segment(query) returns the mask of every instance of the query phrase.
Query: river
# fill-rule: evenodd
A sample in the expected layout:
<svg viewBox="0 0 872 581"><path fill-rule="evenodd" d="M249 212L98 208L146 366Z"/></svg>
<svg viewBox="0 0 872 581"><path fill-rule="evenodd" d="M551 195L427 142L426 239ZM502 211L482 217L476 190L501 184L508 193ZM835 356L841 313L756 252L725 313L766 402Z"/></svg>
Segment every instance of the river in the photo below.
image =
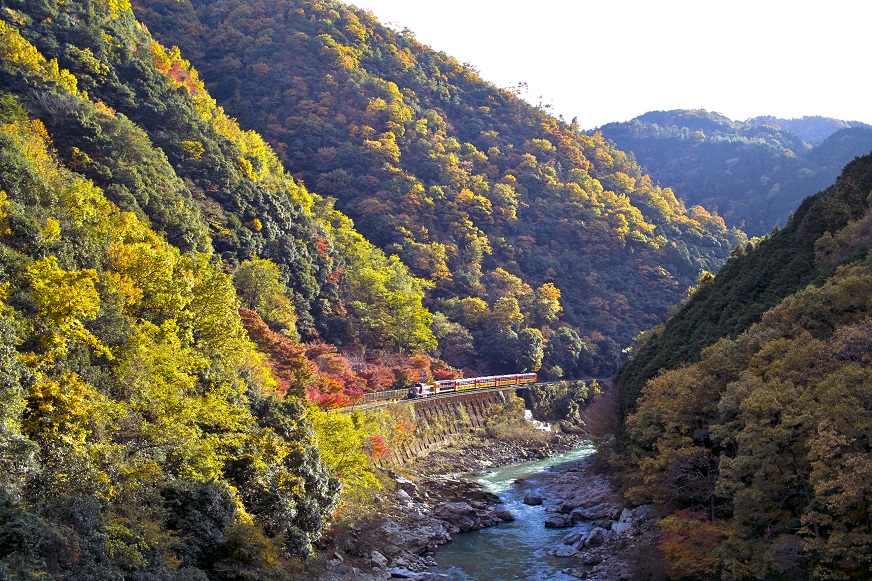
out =
<svg viewBox="0 0 872 581"><path fill-rule="evenodd" d="M515 521L484 529L455 535L454 540L438 550L434 557L439 566L432 568L431 572L444 574L452 581L574 581L577 579L560 571L572 565L568 560L547 555L545 551L559 548L561 539L573 529L546 529L543 524L546 516L545 506L529 506L523 503L524 495L540 487L542 476L566 463L582 459L592 453L593 447L584 446L541 460L503 467L471 479L502 498L505 507L516 517ZM512 484L519 478L524 479L524 483Z"/></svg>

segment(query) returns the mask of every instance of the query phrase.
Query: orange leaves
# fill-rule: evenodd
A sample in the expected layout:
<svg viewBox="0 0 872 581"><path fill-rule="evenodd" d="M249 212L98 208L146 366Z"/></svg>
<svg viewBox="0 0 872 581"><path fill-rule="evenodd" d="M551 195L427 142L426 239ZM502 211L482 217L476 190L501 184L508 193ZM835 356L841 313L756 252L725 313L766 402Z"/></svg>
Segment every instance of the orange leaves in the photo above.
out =
<svg viewBox="0 0 872 581"><path fill-rule="evenodd" d="M703 514L682 510L663 519L660 524L666 534L662 537L658 544L663 553L671 578L698 578L702 576L714 576L719 570L720 558L715 551L727 535L728 528L725 523L708 521Z"/></svg>

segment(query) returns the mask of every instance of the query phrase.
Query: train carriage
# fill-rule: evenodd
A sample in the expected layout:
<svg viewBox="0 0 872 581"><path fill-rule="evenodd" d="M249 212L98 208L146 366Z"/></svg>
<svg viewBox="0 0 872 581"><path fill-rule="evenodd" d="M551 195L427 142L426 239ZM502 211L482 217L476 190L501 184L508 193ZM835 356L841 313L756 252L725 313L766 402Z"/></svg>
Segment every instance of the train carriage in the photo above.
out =
<svg viewBox="0 0 872 581"><path fill-rule="evenodd" d="M524 373L520 374L501 375L437 381L431 383L425 382L416 383L408 389L408 397L412 399L432 396L441 393L465 390L470 390L526 384L535 382L537 378L536 373Z"/></svg>

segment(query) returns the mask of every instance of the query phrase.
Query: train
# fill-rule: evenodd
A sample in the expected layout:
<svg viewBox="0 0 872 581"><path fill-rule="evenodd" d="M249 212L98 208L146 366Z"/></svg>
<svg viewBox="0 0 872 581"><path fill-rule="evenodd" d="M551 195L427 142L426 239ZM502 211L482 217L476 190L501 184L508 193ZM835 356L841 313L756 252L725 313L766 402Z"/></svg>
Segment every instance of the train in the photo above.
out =
<svg viewBox="0 0 872 581"><path fill-rule="evenodd" d="M524 373L518 374L491 376L436 381L432 382L419 382L408 388L408 399L422 398L432 396L441 393L484 388L508 386L535 383L537 379L537 373Z"/></svg>

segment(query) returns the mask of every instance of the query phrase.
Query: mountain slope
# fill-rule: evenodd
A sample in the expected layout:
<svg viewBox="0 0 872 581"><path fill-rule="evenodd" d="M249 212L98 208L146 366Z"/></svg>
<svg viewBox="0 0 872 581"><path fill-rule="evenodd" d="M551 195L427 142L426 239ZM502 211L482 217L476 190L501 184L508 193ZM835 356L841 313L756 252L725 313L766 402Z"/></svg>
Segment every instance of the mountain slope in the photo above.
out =
<svg viewBox="0 0 872 581"><path fill-rule="evenodd" d="M660 542L670 577L728 579L867 579L872 573L869 556L871 506L868 482L872 471L872 208L872 155L851 162L833 187L805 201L787 225L742 255L731 259L713 281L690 300L617 375L631 411L624 424L624 456L632 470L628 495L636 502L655 502L667 517L660 522L665 533ZM642 385L662 365L665 369Z"/></svg>
<svg viewBox="0 0 872 581"><path fill-rule="evenodd" d="M869 124L856 121L847 121L819 116L806 116L799 118L785 119L772 116L758 116L746 121L752 125L768 125L783 128L799 136L813 146L817 146L838 131L848 128L861 127L870 128Z"/></svg>
<svg viewBox="0 0 872 581"><path fill-rule="evenodd" d="M142 29L125 2L0 2L0 578L188 579L286 579L332 519L341 492L379 485L367 470L366 435L392 446L391 429L351 425L350 417L312 411L299 396L324 396L329 401L347 400L348 393L407 383L431 368L429 358L361 364L355 370L324 342L301 346L298 333L310 338L338 326L354 345L423 351L432 340L429 313L421 306L422 285L402 264L369 244L333 206L295 183L259 136L242 130L215 105L179 53L165 50ZM339 455L324 434L354 446ZM250 335L273 357L258 353ZM363 303L365 318L351 309ZM335 476L344 461L342 482Z"/></svg>
<svg viewBox="0 0 872 581"><path fill-rule="evenodd" d="M767 234L775 225L782 225L803 199L831 185L847 163L856 157L872 151L872 127L863 124L842 122L820 118L806 118L792 122L771 118L758 118L743 122L735 122L719 114L696 110L648 112L628 122L607 124L600 129L604 137L615 142L619 148L632 153L643 168L656 180L672 187L678 197L688 204L699 204L717 212L730 225L739 227L752 236ZM809 136L807 140L793 132L792 127Z"/></svg>
<svg viewBox="0 0 872 581"><path fill-rule="evenodd" d="M631 159L598 136L587 136L481 80L475 72L405 36L382 26L370 15L337 2L274 2L141 0L134 3L138 14L159 38L182 45L217 100L244 123L262 132L288 166L321 194L333 197L369 239L388 252L396 252L415 273L435 284L427 303L443 323L437 333L442 355L468 354L448 362L474 369L513 370L539 367L551 375L608 372L622 349L642 328L659 320L703 270L713 270L742 237L701 208L685 209L668 190L655 186Z"/></svg>
<svg viewBox="0 0 872 581"><path fill-rule="evenodd" d="M336 505L340 483L322 462L300 403L280 398L278 386L243 328L232 278L223 273L210 251L181 253L131 212L120 211L97 185L59 163L42 122L29 118L17 100L5 94L0 102L0 496L0 574L3 578L148 579L225 578L241 575L274 579L311 550ZM19 55L37 55L0 22L4 46L17 46ZM7 69L11 62L5 53L0 66ZM42 70L50 75L58 70L49 64ZM35 58L17 63L48 64ZM70 89L69 77L55 76Z"/></svg>
<svg viewBox="0 0 872 581"><path fill-rule="evenodd" d="M214 248L230 269L253 256L274 261L281 268L281 282L292 298L287 330L310 340L318 337L358 345L364 335L371 346L422 350L435 342L429 329L429 313L420 305L424 287L401 265L386 268L388 258L359 235L348 220L323 199L309 192L290 177L267 144L254 132L242 130L211 98L193 70L177 51L166 51L143 30L129 9L119 5L111 18L104 17L100 8L78 3L57 7L13 1L0 3L20 28L22 37L46 63L54 62L74 90L57 92L35 65L7 67L2 73L5 89L22 97L31 113L43 120L64 162L101 186L114 203L146 220L182 250ZM358 303L379 293L391 299L372 300L366 313L350 311L345 305ZM378 278L367 275L373 270L382 273Z"/></svg>
<svg viewBox="0 0 872 581"><path fill-rule="evenodd" d="M791 294L830 275L836 265L864 253L868 238L859 225L848 228L851 223L864 217L872 203L868 195L872 189L872 166L869 155L849 164L833 186L805 200L783 228L775 231L752 247L738 249L711 282L705 284L671 316L666 324L653 331L638 351L617 373L615 381L624 392L624 410L632 410L644 384L662 369L674 369L697 360L704 348L725 337L736 337L761 319L764 313Z"/></svg>

